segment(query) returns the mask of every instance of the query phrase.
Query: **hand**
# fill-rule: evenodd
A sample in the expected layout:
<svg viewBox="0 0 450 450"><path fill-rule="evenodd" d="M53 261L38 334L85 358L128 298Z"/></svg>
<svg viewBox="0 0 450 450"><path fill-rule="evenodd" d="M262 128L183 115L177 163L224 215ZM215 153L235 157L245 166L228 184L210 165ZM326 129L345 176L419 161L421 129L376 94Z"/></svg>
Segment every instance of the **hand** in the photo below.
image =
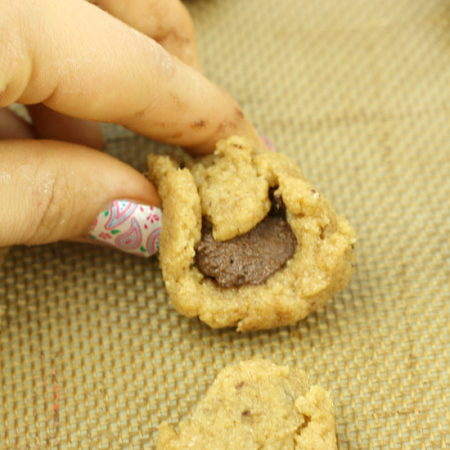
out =
<svg viewBox="0 0 450 450"><path fill-rule="evenodd" d="M264 145L236 102L224 91L207 80L201 73L192 20L180 0L96 0L92 4L84 0L0 0L2 15L0 22L0 134L0 206L5 213L0 226L0 246L19 244L31 245L86 237L97 218L114 211L113 199L128 199L139 205L161 206L157 191L143 176L127 165L97 150L102 147L102 137L97 122L117 123L145 136L165 143L182 146L195 155L213 151L216 142L233 134L246 136ZM5 108L15 102L27 105L33 124L26 123ZM134 241L139 230L129 228L122 242L128 241L135 253L139 252ZM108 244L119 238L109 233ZM115 202L116 209L128 207Z"/></svg>

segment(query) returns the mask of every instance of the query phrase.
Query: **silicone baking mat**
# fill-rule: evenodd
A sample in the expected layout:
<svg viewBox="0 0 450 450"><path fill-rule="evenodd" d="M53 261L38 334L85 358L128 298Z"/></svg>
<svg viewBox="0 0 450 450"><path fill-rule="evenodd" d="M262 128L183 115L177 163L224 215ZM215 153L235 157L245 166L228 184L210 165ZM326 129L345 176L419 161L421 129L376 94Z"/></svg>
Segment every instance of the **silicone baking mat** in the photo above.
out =
<svg viewBox="0 0 450 450"><path fill-rule="evenodd" d="M222 367L255 355L307 370L311 378L332 392L336 408L338 441L341 449L441 449L450 447L450 252L449 248L450 146L450 2L442 0L193 0L186 3L196 23L205 74L234 95L258 127L271 137L278 149L297 161L306 175L354 225L358 236L356 268L350 285L323 309L294 326L268 331L239 334L230 329L216 330L178 315L168 301L156 258L143 260L107 249L71 244L12 249L0 275L0 306L5 308L0 339L0 449L154 449L159 422L184 420ZM143 170L147 153L163 147L118 127L107 126L108 152Z"/></svg>

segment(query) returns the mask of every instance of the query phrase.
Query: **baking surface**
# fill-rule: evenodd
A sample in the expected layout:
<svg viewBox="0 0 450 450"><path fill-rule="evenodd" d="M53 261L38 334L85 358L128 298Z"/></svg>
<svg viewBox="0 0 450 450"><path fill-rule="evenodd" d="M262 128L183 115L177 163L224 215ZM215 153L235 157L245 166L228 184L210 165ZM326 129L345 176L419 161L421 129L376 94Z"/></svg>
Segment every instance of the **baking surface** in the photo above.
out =
<svg viewBox="0 0 450 450"><path fill-rule="evenodd" d="M216 330L178 315L168 301L156 258L144 260L108 249L71 244L11 249L0 274L0 310L5 307L0 338L0 449L154 449L159 422L185 419L221 368L254 355L306 370L313 382L332 392L336 408L338 439L340 449L440 449L450 447L450 226L449 222L450 174L450 4L443 0L358 0L191 0L186 3L194 16L205 73L233 95L258 127L272 139L279 150L296 160L305 174L354 225L358 238L355 272L349 286L323 309L294 326L262 332L238 334L231 330ZM164 147L118 127L104 126L110 153L143 170L147 153Z"/></svg>

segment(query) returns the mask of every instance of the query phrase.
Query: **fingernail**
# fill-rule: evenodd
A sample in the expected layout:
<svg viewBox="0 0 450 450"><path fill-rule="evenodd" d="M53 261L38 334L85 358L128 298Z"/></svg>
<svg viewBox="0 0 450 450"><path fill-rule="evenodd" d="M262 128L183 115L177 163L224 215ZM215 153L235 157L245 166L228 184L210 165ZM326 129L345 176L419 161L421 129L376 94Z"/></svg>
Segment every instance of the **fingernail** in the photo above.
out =
<svg viewBox="0 0 450 450"><path fill-rule="evenodd" d="M89 238L116 248L122 251L143 257L148 257L154 255L159 250L159 243L162 220L162 211L157 207L139 204L126 200L114 200L109 206L98 215L89 233Z"/></svg>
<svg viewBox="0 0 450 450"><path fill-rule="evenodd" d="M257 131L260 136L264 142L270 150L275 152L277 151L273 143L257 128L256 129Z"/></svg>

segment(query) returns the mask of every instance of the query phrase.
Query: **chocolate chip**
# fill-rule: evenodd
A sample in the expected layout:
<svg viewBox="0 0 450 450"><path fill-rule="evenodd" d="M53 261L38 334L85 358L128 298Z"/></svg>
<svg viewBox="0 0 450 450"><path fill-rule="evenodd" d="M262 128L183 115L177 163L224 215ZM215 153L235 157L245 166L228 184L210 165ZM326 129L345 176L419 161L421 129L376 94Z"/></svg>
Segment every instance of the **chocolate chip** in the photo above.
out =
<svg viewBox="0 0 450 450"><path fill-rule="evenodd" d="M226 241L216 242L212 235L212 225L204 218L202 230L202 238L196 249L195 261L198 268L203 274L216 281L220 287L227 288L250 284L257 285L264 283L270 276L281 268L295 253L297 242L294 234L286 219L286 210L281 196L274 195L274 188L268 193L273 205L267 217L249 232Z"/></svg>

